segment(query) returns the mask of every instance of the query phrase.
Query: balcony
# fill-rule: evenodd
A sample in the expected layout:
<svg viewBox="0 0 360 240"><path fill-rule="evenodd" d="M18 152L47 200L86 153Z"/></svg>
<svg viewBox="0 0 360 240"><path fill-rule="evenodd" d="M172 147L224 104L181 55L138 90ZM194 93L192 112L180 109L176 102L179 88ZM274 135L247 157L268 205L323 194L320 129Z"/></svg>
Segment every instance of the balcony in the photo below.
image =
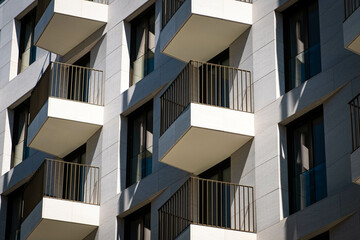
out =
<svg viewBox="0 0 360 240"><path fill-rule="evenodd" d="M191 61L182 71L161 96L161 120L159 146L159 153L160 161L191 173L198 174L215 165L227 157L254 137L253 90L251 72L229 67L195 61Z"/></svg>
<svg viewBox="0 0 360 240"><path fill-rule="evenodd" d="M351 129L352 145L351 164L352 178L353 182L359 184L360 186L360 94L354 98L354 99L349 102L351 119Z"/></svg>
<svg viewBox="0 0 360 240"><path fill-rule="evenodd" d="M59 239L80 240L84 238L99 226L100 204L100 189L99 168L85 165L53 160L46 160L31 178L27 184L24 191L24 204L20 239L34 240L43 239L51 239L55 240Z"/></svg>
<svg viewBox="0 0 360 240"><path fill-rule="evenodd" d="M249 28L252 24L252 0L218 0L214 1L202 0L162 0L162 22L163 28L160 37L160 48L163 53L188 63L192 59L197 59L203 61L207 61L230 46L230 44Z"/></svg>
<svg viewBox="0 0 360 240"><path fill-rule="evenodd" d="M182 239L186 240L205 239L229 240L232 239L256 239L256 229L254 203L254 191L253 187L246 186L230 183L191 177L175 193L158 211L159 217L159 240L165 240Z"/></svg>
<svg viewBox="0 0 360 240"><path fill-rule="evenodd" d="M38 2L37 23L35 28L34 39L36 46L37 46L60 55L64 55L107 23L108 19L108 0L39 0Z"/></svg>
<svg viewBox="0 0 360 240"><path fill-rule="evenodd" d="M360 5L360 0L344 0L344 4L345 20L343 23L344 45L345 48L358 54L360 54L360 10L358 9Z"/></svg>
<svg viewBox="0 0 360 240"><path fill-rule="evenodd" d="M28 130L28 137L27 141L30 147L62 158L85 143L94 133L102 127L103 123L103 91L104 87L103 72L98 70L60 63L51 63L32 92L30 99L30 124Z"/></svg>

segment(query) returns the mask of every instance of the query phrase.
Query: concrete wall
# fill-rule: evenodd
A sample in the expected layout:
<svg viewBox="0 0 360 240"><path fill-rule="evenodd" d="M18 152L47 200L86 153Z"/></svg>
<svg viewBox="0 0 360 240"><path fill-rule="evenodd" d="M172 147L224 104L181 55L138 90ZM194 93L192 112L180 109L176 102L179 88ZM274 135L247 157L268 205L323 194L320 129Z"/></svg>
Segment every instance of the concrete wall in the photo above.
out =
<svg viewBox="0 0 360 240"><path fill-rule="evenodd" d="M343 24L343 0L319 0L322 71L297 88L285 93L282 24L281 11L294 0L253 0L253 26L230 45L230 62L232 66L252 71L254 84L255 122L255 138L231 154L232 182L255 186L258 239L307 239L329 228L331 239L357 239L359 219L360 188L351 182L350 154L351 150L350 119L347 103L360 92L360 56L344 49L342 28ZM160 53L161 13L161 0L109 0L109 23L62 58L38 49L37 61L17 76L18 42L17 21L35 1L27 0L8 0L0 5L0 167L1 171L0 184L1 195L0 223L6 222L6 195L22 183L40 164L45 154L33 150L30 158L10 171L12 109L27 97L52 58L72 63L91 49L91 67L105 71L105 93L104 126L87 141L87 163L101 168L101 194L100 227L86 239L124 239L124 217L151 202L151 217L152 239L157 239L158 231L157 210L183 183L190 174L158 162L158 147L160 132L160 95L164 90L164 86L175 78L185 64ZM304 210L290 216L288 206L286 124L322 104L324 112L328 197ZM154 130L152 174L126 189L127 115L152 98L154 102ZM156 39L155 70L134 86L129 87L130 20L153 2L156 2ZM4 231L0 230L0 239L4 239Z"/></svg>

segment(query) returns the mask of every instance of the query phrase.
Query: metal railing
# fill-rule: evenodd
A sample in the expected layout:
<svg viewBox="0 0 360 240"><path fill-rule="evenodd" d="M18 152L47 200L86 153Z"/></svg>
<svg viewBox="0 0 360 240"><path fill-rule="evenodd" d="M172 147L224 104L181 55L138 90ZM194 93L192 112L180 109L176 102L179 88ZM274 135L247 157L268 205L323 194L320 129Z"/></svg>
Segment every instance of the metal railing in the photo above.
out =
<svg viewBox="0 0 360 240"><path fill-rule="evenodd" d="M255 221L254 194L253 187L218 181L198 178L196 177L190 177L158 211L159 217L159 240L173 240L183 232L190 224L194 224L221 228L249 232L256 232Z"/></svg>
<svg viewBox="0 0 360 240"><path fill-rule="evenodd" d="M350 110L351 127L352 145L352 150L353 152L359 148L360 146L360 94L359 94L349 102Z"/></svg>
<svg viewBox="0 0 360 240"><path fill-rule="evenodd" d="M360 5L360 0L344 0L344 10L345 20L351 16Z"/></svg>
<svg viewBox="0 0 360 240"><path fill-rule="evenodd" d="M89 68L62 63L52 62L46 70L32 92L30 100L30 123L33 120L49 97L53 97L88 103L102 106L104 103L104 78L103 71Z"/></svg>
<svg viewBox="0 0 360 240"><path fill-rule="evenodd" d="M37 10L36 17L36 23L38 23L38 22L41 18L44 13L52 0L38 0ZM79 0L82 1L90 1L94 2L108 5L109 4L109 0Z"/></svg>
<svg viewBox="0 0 360 240"><path fill-rule="evenodd" d="M82 164L46 159L44 162L32 177L26 186L24 192L24 200L23 221L30 214L43 197L53 198L78 202L95 205L100 205L100 181L99 168Z"/></svg>
<svg viewBox="0 0 360 240"><path fill-rule="evenodd" d="M252 113L254 111L253 102L253 85L250 71L242 70L231 67L197 61L190 61L162 95L161 98L161 123L160 134L162 135L187 107L191 103L205 104L215 106Z"/></svg>
<svg viewBox="0 0 360 240"><path fill-rule="evenodd" d="M177 11L182 5L186 0L162 0L162 28L164 28ZM252 0L233 0L235 1L239 1L248 3L252 3Z"/></svg>

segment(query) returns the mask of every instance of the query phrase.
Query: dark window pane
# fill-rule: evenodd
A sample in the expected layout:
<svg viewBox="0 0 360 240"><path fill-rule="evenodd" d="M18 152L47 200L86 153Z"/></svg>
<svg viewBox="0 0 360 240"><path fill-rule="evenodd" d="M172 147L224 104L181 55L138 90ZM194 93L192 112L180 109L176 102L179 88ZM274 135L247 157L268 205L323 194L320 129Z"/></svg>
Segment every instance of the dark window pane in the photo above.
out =
<svg viewBox="0 0 360 240"><path fill-rule="evenodd" d="M295 4L284 12L284 46L286 91L288 91L298 86L321 71L321 56L320 45L319 22L318 4L317 1L302 1Z"/></svg>
<svg viewBox="0 0 360 240"><path fill-rule="evenodd" d="M22 217L23 199L23 188L21 187L9 195L7 200L8 200L7 212L6 229L6 239L9 240L16 240L20 239L20 233Z"/></svg>
<svg viewBox="0 0 360 240"><path fill-rule="evenodd" d="M14 110L14 121L12 139L12 157L11 168L15 167L17 165L23 161L29 156L30 148L27 147L27 135L28 127L29 105L29 101L26 101L23 103Z"/></svg>
<svg viewBox="0 0 360 240"><path fill-rule="evenodd" d="M153 135L153 114L152 101L143 107L131 114L128 119L128 151L127 174L127 187L137 182L141 179L151 174L152 170L152 157Z"/></svg>
<svg viewBox="0 0 360 240"><path fill-rule="evenodd" d="M289 193L290 213L293 213L306 207L322 199L327 196L326 171L324 129L322 113L322 109L317 109L298 120L288 125L288 155Z"/></svg>
<svg viewBox="0 0 360 240"><path fill-rule="evenodd" d="M150 205L149 205L142 208L134 213L130 215L125 218L125 239L134 240L150 240L151 234L151 209Z"/></svg>
<svg viewBox="0 0 360 240"><path fill-rule="evenodd" d="M142 79L154 70L154 63L155 41L155 8L151 6L148 10L136 18L131 22L131 29L132 27L131 36L131 49L130 56L131 60L130 75L131 79L130 86L136 83Z"/></svg>
<svg viewBox="0 0 360 240"><path fill-rule="evenodd" d="M311 240L328 240L330 239L329 235L329 231L328 231L326 232L325 232L317 236L310 239Z"/></svg>
<svg viewBox="0 0 360 240"><path fill-rule="evenodd" d="M36 12L36 8L35 8L24 17L21 19L20 32L19 58L19 64L18 71L19 73L23 71L31 64L36 60L36 47L34 44L34 34L35 24Z"/></svg>

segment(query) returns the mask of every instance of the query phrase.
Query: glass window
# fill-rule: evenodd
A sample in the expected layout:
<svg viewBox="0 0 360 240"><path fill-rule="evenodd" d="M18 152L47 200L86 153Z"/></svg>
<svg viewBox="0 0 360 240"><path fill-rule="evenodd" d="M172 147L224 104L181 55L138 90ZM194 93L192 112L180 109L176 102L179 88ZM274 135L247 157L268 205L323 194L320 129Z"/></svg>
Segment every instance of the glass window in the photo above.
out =
<svg viewBox="0 0 360 240"><path fill-rule="evenodd" d="M199 102L203 104L207 104L215 106L228 107L230 106L230 102L229 85L230 87L229 78L230 80L229 72L225 69L217 66L229 66L229 49L227 49L222 52L207 62L216 65L208 65L199 67L199 79L207 79L207 80L199 82L201 91L199 93Z"/></svg>
<svg viewBox="0 0 360 240"><path fill-rule="evenodd" d="M199 220L201 224L212 225L230 228L231 226L231 208L230 210L231 202L231 189L230 185L224 185L219 182L231 182L231 175L230 158L227 159L218 164L211 168L200 174L199 177L202 178L218 181L211 184L202 180L199 181L199 186L201 194L199 200L200 206L199 210L199 215L202 216ZM211 204L213 203L219 203L217 204ZM213 207L219 205L215 208Z"/></svg>
<svg viewBox="0 0 360 240"><path fill-rule="evenodd" d="M12 133L12 153L11 168L12 168L19 164L26 159L29 155L30 148L27 147L27 134L28 128L29 106L29 101L27 100L16 108L14 110L14 123Z"/></svg>
<svg viewBox="0 0 360 240"><path fill-rule="evenodd" d="M136 83L142 79L154 70L154 64L155 42L155 8L153 5L150 9L136 18L131 22L131 51L130 56L131 60L130 69L130 86Z"/></svg>
<svg viewBox="0 0 360 240"><path fill-rule="evenodd" d="M21 19L20 36L19 54L19 58L18 73L20 73L23 71L36 60L36 47L34 44L34 34L35 24L36 12L36 8L31 11L23 18Z"/></svg>
<svg viewBox="0 0 360 240"><path fill-rule="evenodd" d="M289 196L290 214L294 213L326 197L327 195L326 172L325 146L324 135L324 128L322 108L311 112L302 118L292 123L287 126L288 134L288 162L289 190Z"/></svg>
<svg viewBox="0 0 360 240"><path fill-rule="evenodd" d="M6 238L4 239L11 240L16 240L20 239L20 233L22 217L23 201L23 188L21 187L9 195L7 201L8 199L6 226Z"/></svg>
<svg viewBox="0 0 360 240"><path fill-rule="evenodd" d="M149 205L145 207L125 218L125 239L134 240L150 240L151 238L151 209L150 205Z"/></svg>
<svg viewBox="0 0 360 240"><path fill-rule="evenodd" d="M286 92L298 86L321 71L321 58L320 45L319 20L318 1L303 0L295 4L284 12L284 44L285 64Z"/></svg>
<svg viewBox="0 0 360 240"><path fill-rule="evenodd" d="M328 231L326 232L325 232L317 236L310 239L311 240L328 240L330 239L329 235L329 231Z"/></svg>
<svg viewBox="0 0 360 240"><path fill-rule="evenodd" d="M145 105L141 108L137 110L128 117L128 148L127 175L127 186L129 186L152 173L152 157L153 135L153 110L152 101Z"/></svg>

